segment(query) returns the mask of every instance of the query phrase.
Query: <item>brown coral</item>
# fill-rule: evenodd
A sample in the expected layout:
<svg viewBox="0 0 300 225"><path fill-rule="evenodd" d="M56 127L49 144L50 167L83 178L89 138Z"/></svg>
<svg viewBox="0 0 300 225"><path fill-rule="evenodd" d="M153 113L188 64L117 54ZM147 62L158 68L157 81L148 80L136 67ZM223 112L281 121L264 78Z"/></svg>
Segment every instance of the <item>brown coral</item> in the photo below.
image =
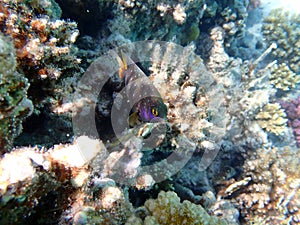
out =
<svg viewBox="0 0 300 225"><path fill-rule="evenodd" d="M276 64L271 68L270 83L276 87L278 89L282 89L280 90L287 91L293 89L300 81L300 76L295 73L291 70L287 64L283 63L281 64Z"/></svg>
<svg viewBox="0 0 300 225"><path fill-rule="evenodd" d="M63 65L57 63L61 60L55 60L55 58L62 58L61 54L65 55L66 64L72 64L73 67L78 63L75 57L71 55L70 51L71 45L76 39L78 32L76 29L76 23L56 20L56 21L51 20L49 16L45 15L38 16L32 11L28 5L19 3L15 4L11 1L7 3L1 2L0 13L1 13L0 30L13 38L15 47L17 51L17 55L19 64L25 72L30 71L32 74L32 71L27 69L28 66L33 67L38 70L43 68L47 71L46 76L52 78L58 78L61 73L59 67ZM69 67L65 65L64 66L66 70ZM52 58L51 67L49 64ZM33 73L30 77L35 77ZM57 65L54 67L55 63L56 61ZM57 68L53 71L56 66Z"/></svg>
<svg viewBox="0 0 300 225"><path fill-rule="evenodd" d="M186 200L180 203L180 198L173 192L167 192L161 191L156 199L148 199L145 203L146 210L150 212L150 215L145 218L145 224L150 224L146 222L151 220L157 224L165 225L170 224L170 225L185 224L196 224L201 225L208 224L215 225L220 224L226 225L227 223L223 220L209 215L202 206L194 204Z"/></svg>
<svg viewBox="0 0 300 225"><path fill-rule="evenodd" d="M270 224L298 224L300 216L299 213L300 184L298 167L299 157L294 148L284 147L285 148L258 149L254 152L248 152L246 157L250 157L245 164L243 177L250 177L250 182L246 185L240 186L238 191L234 195L230 197L235 206L239 208L243 218L246 220L247 224L251 222Z"/></svg>
<svg viewBox="0 0 300 225"><path fill-rule="evenodd" d="M275 134L276 135L280 135L284 134L287 130L287 121L286 114L282 108L281 107L279 103L270 103L265 105L255 117L255 118L260 126L267 131Z"/></svg>

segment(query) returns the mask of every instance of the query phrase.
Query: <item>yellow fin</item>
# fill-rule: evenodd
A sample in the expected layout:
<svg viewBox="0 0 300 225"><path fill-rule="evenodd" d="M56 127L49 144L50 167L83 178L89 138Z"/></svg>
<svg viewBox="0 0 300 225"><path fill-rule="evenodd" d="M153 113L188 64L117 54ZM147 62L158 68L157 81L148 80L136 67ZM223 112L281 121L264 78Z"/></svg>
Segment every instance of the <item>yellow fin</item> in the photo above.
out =
<svg viewBox="0 0 300 225"><path fill-rule="evenodd" d="M129 124L130 127L134 127L135 124L139 124L140 122L138 118L138 114L139 113L135 112L130 115L128 120Z"/></svg>
<svg viewBox="0 0 300 225"><path fill-rule="evenodd" d="M117 60L119 64L120 68L119 69L119 76L122 80L124 77L124 71L127 70L127 60L125 55L121 50L121 57L117 56Z"/></svg>

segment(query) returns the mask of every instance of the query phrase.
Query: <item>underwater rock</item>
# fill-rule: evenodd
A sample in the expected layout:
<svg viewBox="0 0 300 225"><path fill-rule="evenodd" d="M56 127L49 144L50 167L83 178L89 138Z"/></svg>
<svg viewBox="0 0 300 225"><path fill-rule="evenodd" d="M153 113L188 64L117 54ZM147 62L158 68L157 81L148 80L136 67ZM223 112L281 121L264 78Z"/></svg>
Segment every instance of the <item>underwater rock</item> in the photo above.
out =
<svg viewBox="0 0 300 225"><path fill-rule="evenodd" d="M59 224L119 224L124 224L127 218L131 216L133 212L133 207L129 200L127 191L117 186L113 180L103 178L96 177L93 175L89 177L89 181L85 184L83 189L79 189L72 197L72 202L70 202L69 206L61 215Z"/></svg>
<svg viewBox="0 0 300 225"><path fill-rule="evenodd" d="M113 11L111 7L114 1L92 0L56 0L62 10L62 18L67 19L75 20L78 24L78 28L81 35L86 35L95 36L100 30L104 28L106 24L105 21L107 18L111 18L114 11Z"/></svg>
<svg viewBox="0 0 300 225"><path fill-rule="evenodd" d="M155 1L151 0L147 1L139 1L133 0L123 1L98 1L94 0L84 1L76 1L72 0L64 1L59 0L58 2L62 8L64 17L71 18L78 22L80 30L82 34L101 37L101 42L116 46L119 46L125 42L111 43L107 43L107 35L111 35L110 39L115 40L120 35L131 41L146 40L156 40L173 41L179 44L187 45L192 42L197 42L200 31L207 32L212 25L217 23L224 27L226 31L226 44L230 45L230 42L236 37L243 36L244 24L247 14L248 1L223 1L219 0L215 1L200 0L190 1L186 0L182 1Z"/></svg>
<svg viewBox="0 0 300 225"><path fill-rule="evenodd" d="M28 81L23 74L17 72L17 63L15 54L15 50L12 43L9 38L6 37L0 33L0 109L0 152L2 154L7 151L11 148L14 140L22 131L22 122L32 113L33 109L33 105L31 101L27 97L27 91L29 87Z"/></svg>

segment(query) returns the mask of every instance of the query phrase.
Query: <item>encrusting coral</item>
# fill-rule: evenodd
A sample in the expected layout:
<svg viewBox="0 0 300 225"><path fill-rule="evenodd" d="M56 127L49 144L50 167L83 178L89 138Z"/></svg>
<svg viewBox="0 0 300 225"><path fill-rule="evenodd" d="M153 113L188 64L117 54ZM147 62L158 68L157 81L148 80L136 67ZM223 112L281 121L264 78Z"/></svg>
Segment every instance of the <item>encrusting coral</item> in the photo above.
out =
<svg viewBox="0 0 300 225"><path fill-rule="evenodd" d="M276 50L273 52L277 59L280 64L285 63L296 73L300 73L300 33L299 29L300 21L300 15L298 14L291 15L288 11L285 12L284 10L279 8L280 9L273 9L270 13L264 20L262 29L264 36L269 43L275 42L278 46Z"/></svg>
<svg viewBox="0 0 300 225"><path fill-rule="evenodd" d="M27 92L29 85L27 80L22 73L17 72L17 64L15 55L15 51L12 43L9 38L5 37L0 33L0 110L0 151L1 155L6 150L12 147L12 144L15 137L21 133L22 129L22 122L25 118L31 114L33 110L33 106L31 101L27 97Z"/></svg>
<svg viewBox="0 0 300 225"><path fill-rule="evenodd" d="M157 199L150 199L145 202L145 210L146 216L144 222L134 216L128 219L126 225L132 224L133 220L137 224L146 225L155 224L160 225L164 225L171 224L169 225L186 224L196 224L201 225L208 224L215 225L219 224L226 225L226 221L209 215L201 205L197 205L190 202L186 200L181 203L179 198L175 192L169 191L167 192L161 191L158 195Z"/></svg>
<svg viewBox="0 0 300 225"><path fill-rule="evenodd" d="M28 94L33 102L36 114L46 109L43 106L52 104L60 99L49 98L50 95L54 97L56 86L60 77L64 77L73 75L79 72L79 66L80 60L75 57L73 44L79 34L76 23L59 19L61 12L59 6L55 2L50 0L36 1L25 1L5 0L0 2L0 30L3 34L11 37L16 51L17 70L24 74L30 84Z"/></svg>
<svg viewBox="0 0 300 225"><path fill-rule="evenodd" d="M0 9L0 31L12 37L16 49L16 53L19 69L23 70L26 76L31 79L42 78L54 78L56 79L66 70L75 68L78 63L77 59L71 52L71 46L75 41L79 33L78 32L76 23L58 20L60 13L53 12L60 9L59 8L54 1L37 1L33 5L31 1L23 2L6 0L1 2ZM51 18L56 14L57 18Z"/></svg>
<svg viewBox="0 0 300 225"><path fill-rule="evenodd" d="M286 114L282 108L281 107L279 103L270 103L268 104L267 104L262 108L260 112L255 115L255 118L260 126L267 131L275 134L276 135L283 135L287 130L287 123Z"/></svg>

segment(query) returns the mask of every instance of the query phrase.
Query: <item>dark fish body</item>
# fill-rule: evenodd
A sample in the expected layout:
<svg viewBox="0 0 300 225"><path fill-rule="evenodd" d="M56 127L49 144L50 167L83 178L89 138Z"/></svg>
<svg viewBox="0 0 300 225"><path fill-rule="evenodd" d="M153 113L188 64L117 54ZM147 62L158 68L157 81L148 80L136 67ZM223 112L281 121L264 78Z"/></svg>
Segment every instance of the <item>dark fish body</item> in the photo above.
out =
<svg viewBox="0 0 300 225"><path fill-rule="evenodd" d="M145 122L158 122L166 119L167 113L167 107L164 103L158 91L149 79L139 67L130 59L123 54L122 55L122 59L118 59L120 65L119 74L120 78L124 80L126 91L127 96L133 104L132 115L137 115L138 120ZM129 62L129 64L126 63Z"/></svg>

